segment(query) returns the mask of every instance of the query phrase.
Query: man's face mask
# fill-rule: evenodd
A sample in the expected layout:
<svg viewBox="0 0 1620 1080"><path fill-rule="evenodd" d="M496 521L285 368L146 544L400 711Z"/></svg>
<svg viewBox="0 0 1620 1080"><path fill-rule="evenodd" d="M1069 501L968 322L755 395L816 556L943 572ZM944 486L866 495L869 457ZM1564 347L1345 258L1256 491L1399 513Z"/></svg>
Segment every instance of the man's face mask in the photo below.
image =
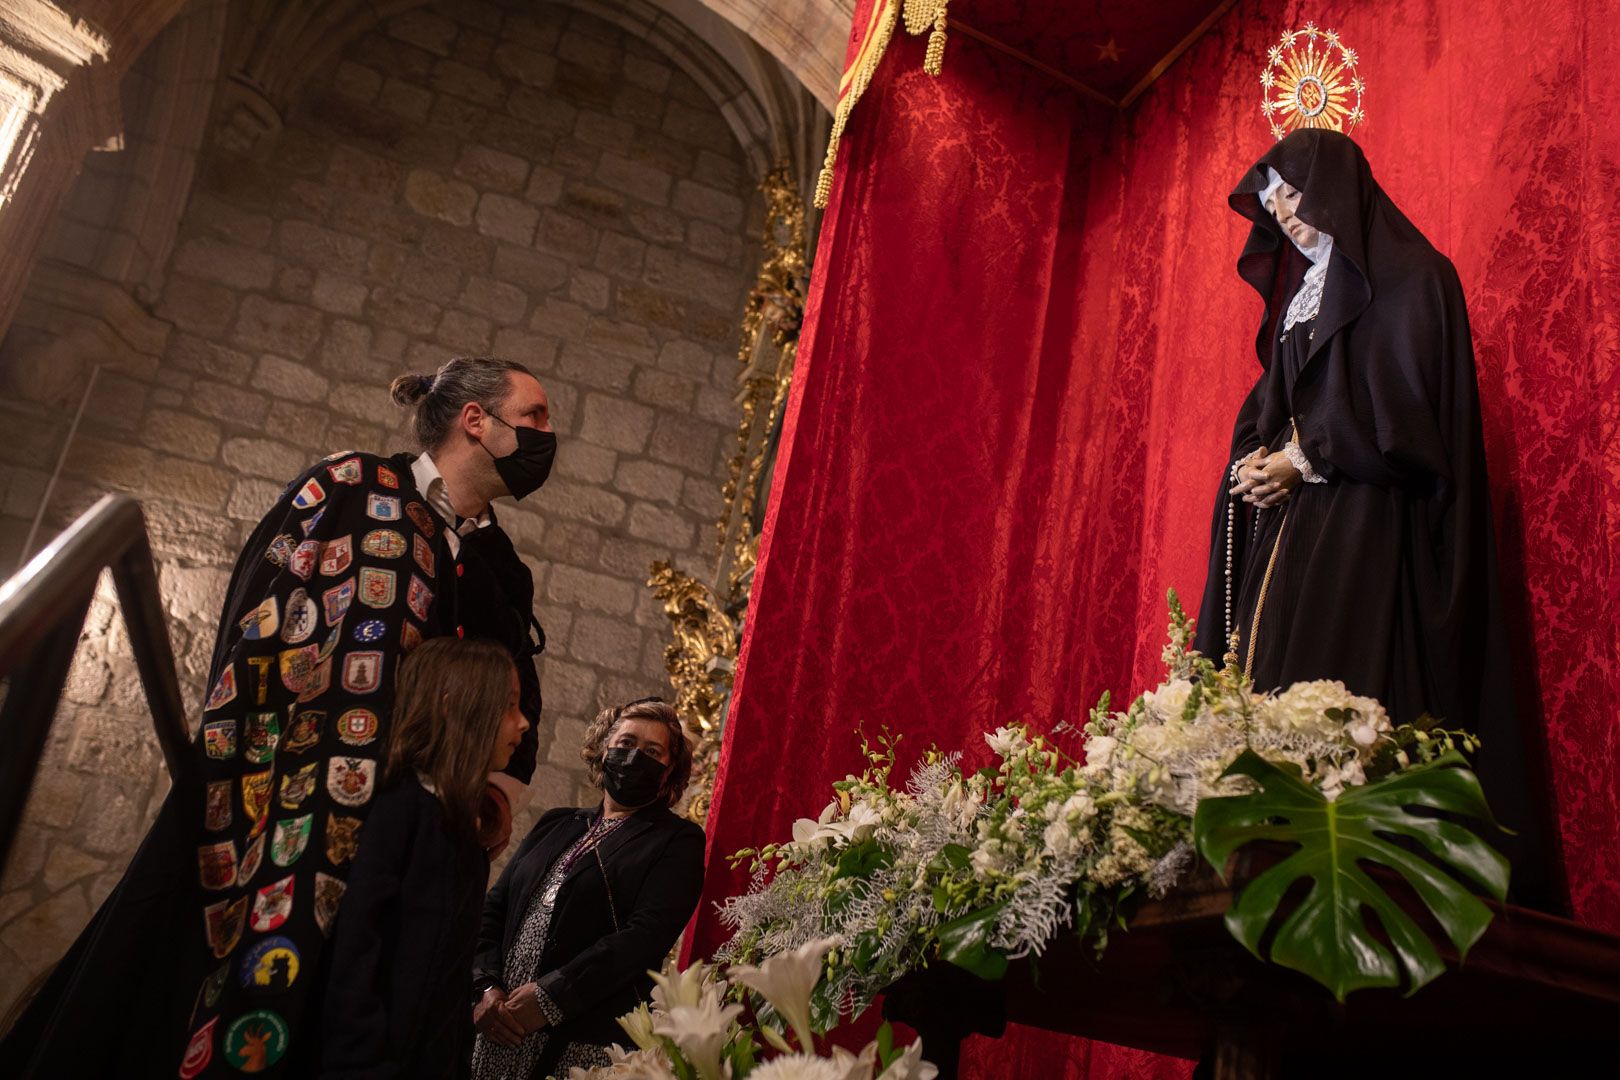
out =
<svg viewBox="0 0 1620 1080"><path fill-rule="evenodd" d="M498 458L480 444L492 458L497 473L514 499L521 499L539 489L547 480L556 455L557 441L555 433L527 427L515 427L491 412L487 412L490 418L512 429L517 439L516 450Z"/></svg>

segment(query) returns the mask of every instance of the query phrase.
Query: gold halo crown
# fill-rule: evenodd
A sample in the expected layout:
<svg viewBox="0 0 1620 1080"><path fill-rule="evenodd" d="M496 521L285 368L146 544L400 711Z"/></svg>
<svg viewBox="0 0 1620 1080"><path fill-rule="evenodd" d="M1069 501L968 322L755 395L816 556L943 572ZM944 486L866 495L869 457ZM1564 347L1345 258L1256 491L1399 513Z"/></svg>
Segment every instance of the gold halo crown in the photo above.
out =
<svg viewBox="0 0 1620 1080"><path fill-rule="evenodd" d="M1262 96L1261 109L1276 140L1299 128L1326 128L1347 134L1366 118L1361 105L1365 86L1357 71L1358 55L1343 43L1337 31L1320 29L1308 21L1301 30L1286 30L1268 52L1268 62L1261 74Z"/></svg>

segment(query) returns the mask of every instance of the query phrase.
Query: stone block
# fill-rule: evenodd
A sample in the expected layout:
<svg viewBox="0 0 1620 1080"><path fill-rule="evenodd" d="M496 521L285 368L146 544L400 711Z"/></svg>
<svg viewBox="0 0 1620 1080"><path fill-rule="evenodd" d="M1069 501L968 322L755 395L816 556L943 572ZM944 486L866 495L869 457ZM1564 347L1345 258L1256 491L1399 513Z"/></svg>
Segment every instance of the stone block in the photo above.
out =
<svg viewBox="0 0 1620 1080"><path fill-rule="evenodd" d="M584 483L606 484L612 481L618 457L612 450L594 445L577 438L569 440L565 447L560 447L555 467L557 476Z"/></svg>
<svg viewBox="0 0 1620 1080"><path fill-rule="evenodd" d="M381 382L389 375L388 370L373 353L373 332L371 327L363 323L342 319L334 319L323 341L319 355L320 367L329 374L368 378ZM378 337L389 331L380 331Z"/></svg>
<svg viewBox="0 0 1620 1080"><path fill-rule="evenodd" d="M460 226L471 226L478 199L477 190L465 182L448 178L426 169L415 169L406 177L405 198L408 205L424 216Z"/></svg>
<svg viewBox="0 0 1620 1080"><path fill-rule="evenodd" d="M583 440L624 453L639 454L647 447L656 417L654 410L642 405L604 394L592 392L585 395L583 419L579 435Z"/></svg>
<svg viewBox="0 0 1620 1080"><path fill-rule="evenodd" d="M229 517L242 521L257 522L278 500L285 484L276 481L251 477L242 477L235 482L227 501L225 511Z"/></svg>
<svg viewBox="0 0 1620 1080"><path fill-rule="evenodd" d="M697 391L697 385L686 378L657 370L645 369L635 373L632 389L633 396L639 401L660 408L686 411L691 408Z"/></svg>
<svg viewBox="0 0 1620 1080"><path fill-rule="evenodd" d="M385 82L375 102L379 107L395 114L401 118L417 124L424 124L428 121L434 101L434 95L430 90L398 78L390 77Z"/></svg>
<svg viewBox="0 0 1620 1080"><path fill-rule="evenodd" d="M569 182L557 204L560 209L594 226L604 229L623 229L630 206L639 205L624 194L590 183L584 183L577 180Z"/></svg>
<svg viewBox="0 0 1620 1080"><path fill-rule="evenodd" d="M466 99L486 107L500 106L505 95L505 87L502 79L478 68L453 60L440 60L434 67L431 84L437 92Z"/></svg>
<svg viewBox="0 0 1620 1080"><path fill-rule="evenodd" d="M585 221L554 209L548 209L542 213L536 245L539 249L565 257L570 256L587 259L593 255L599 238L598 230Z"/></svg>
<svg viewBox="0 0 1620 1080"><path fill-rule="evenodd" d="M334 411L386 428L394 424L400 418L400 410L393 402L386 387L354 383L339 383L332 389L327 402Z"/></svg>
<svg viewBox="0 0 1620 1080"><path fill-rule="evenodd" d="M565 341L556 367L557 373L566 379L599 389L622 393L628 389L635 365L633 361L605 350L571 341Z"/></svg>
<svg viewBox="0 0 1620 1080"><path fill-rule="evenodd" d="M493 275L497 280L517 286L533 297L558 289L568 281L568 263L557 257L538 251L501 244L496 250Z"/></svg>
<svg viewBox="0 0 1620 1080"><path fill-rule="evenodd" d="M336 201L327 218L339 231L372 244L416 244L423 235L423 220L400 204L395 198L352 193Z"/></svg>
<svg viewBox="0 0 1620 1080"><path fill-rule="evenodd" d="M723 227L739 229L743 226L744 210L743 200L735 194L686 180L678 180L675 185L671 206L678 212L703 219Z"/></svg>
<svg viewBox="0 0 1620 1080"><path fill-rule="evenodd" d="M553 366L557 352L557 343L552 339L510 327L496 329L493 348L494 354L522 364L533 372L545 372ZM561 455L565 457L573 452L571 447ZM561 470L561 459L557 464Z"/></svg>
<svg viewBox="0 0 1620 1080"><path fill-rule="evenodd" d="M282 256L293 261L358 275L366 270L367 243L365 239L302 221L283 221L277 229L277 247Z"/></svg>
<svg viewBox="0 0 1620 1080"><path fill-rule="evenodd" d="M556 517L610 527L618 525L624 516L625 502L619 496L595 486L574 484L559 479L548 483L543 507L549 518Z"/></svg>
<svg viewBox="0 0 1620 1080"><path fill-rule="evenodd" d="M677 511L656 506L647 502L637 502L631 505L627 527L631 535L637 538L655 542L677 549L685 549L693 542L694 526L687 518Z"/></svg>
<svg viewBox="0 0 1620 1080"><path fill-rule="evenodd" d="M296 447L279 440L256 437L236 437L225 440L220 457L226 466L244 476L264 478L284 484L307 466L307 455Z"/></svg>
<svg viewBox="0 0 1620 1080"><path fill-rule="evenodd" d="M494 114L484 119L480 124L463 129L474 134L480 142L521 157L527 161L535 162L547 160L550 156L558 138L558 133L527 121L503 114Z"/></svg>
<svg viewBox="0 0 1620 1080"><path fill-rule="evenodd" d="M596 674L590 668L561 659L549 649L542 657L540 673L545 714L555 717L559 713L579 714L592 707L596 686ZM579 764L579 750L578 735L568 738L559 732L553 743L573 756L562 759L577 768ZM561 721L555 720L551 723L560 725Z"/></svg>
<svg viewBox="0 0 1620 1080"><path fill-rule="evenodd" d="M318 342L321 335L323 317L318 310L300 305L283 303L253 295L243 298L232 336L234 344L268 351L295 358L305 358Z"/></svg>
<svg viewBox="0 0 1620 1080"><path fill-rule="evenodd" d="M488 277L473 276L460 296L460 303L464 308L486 316L498 324L509 325L520 323L527 313L529 304L527 295L521 288Z"/></svg>
<svg viewBox="0 0 1620 1080"><path fill-rule="evenodd" d="M490 119L491 112L483 106L456 96L440 95L435 98L429 118L429 123L432 127L445 129L457 138L463 137L468 133L476 130Z"/></svg>
<svg viewBox="0 0 1620 1080"><path fill-rule="evenodd" d="M571 273L569 292L570 299L593 311L605 311L609 305L611 298L611 284L606 275L590 270L577 268Z"/></svg>
<svg viewBox="0 0 1620 1080"><path fill-rule="evenodd" d="M142 479L135 491L145 499L166 499L213 509L222 509L228 496L233 477L227 471L196 462L171 457L160 459L153 471Z"/></svg>
<svg viewBox="0 0 1620 1080"><path fill-rule="evenodd" d="M671 211L659 208L641 207L629 213L626 219L631 229L642 238L656 243L679 244L684 242L686 224L681 216Z"/></svg>
<svg viewBox="0 0 1620 1080"><path fill-rule="evenodd" d="M674 340L664 344L658 353L657 363L660 369L697 381L707 381L716 355L707 348L689 341Z"/></svg>
<svg viewBox="0 0 1620 1080"><path fill-rule="evenodd" d="M681 252L662 247L650 247L647 252L642 281L653 288L683 296L718 309L741 308L742 283L736 270L719 267Z"/></svg>
<svg viewBox="0 0 1620 1080"><path fill-rule="evenodd" d="M586 343L606 352L640 363L652 364L657 356L657 344L649 329L639 324L605 316L592 317L586 336Z"/></svg>
<svg viewBox="0 0 1620 1080"><path fill-rule="evenodd" d="M572 131L577 117L578 109L571 98L552 89L541 89L520 85L513 89L505 101L505 111L510 117L551 133L553 137Z"/></svg>
<svg viewBox="0 0 1620 1080"><path fill-rule="evenodd" d="M56 963L86 925L93 913L82 888L74 886L53 895L9 922L0 933L0 942L16 956L19 967L28 972L44 972Z"/></svg>
<svg viewBox="0 0 1620 1080"><path fill-rule="evenodd" d="M372 102L376 97L382 85L383 77L378 71L364 65L346 60L340 63L333 76L332 85L333 92L356 103L365 104Z"/></svg>
<svg viewBox="0 0 1620 1080"><path fill-rule="evenodd" d="M552 484L548 484L544 494L540 495L542 513L547 514L548 522L540 548L541 557L559 563L588 566L593 564L604 543L604 535L600 530L586 523L561 518L551 514L548 502Z"/></svg>
<svg viewBox="0 0 1620 1080"><path fill-rule="evenodd" d="M624 59L622 69L625 78L630 84L655 94L662 94L669 85L672 70L668 65L653 59L630 53Z"/></svg>
<svg viewBox="0 0 1620 1080"><path fill-rule="evenodd" d="M272 256L256 249L206 236L194 236L183 242L174 252L172 267L182 273L242 290L268 289L275 275L275 261Z"/></svg>
<svg viewBox="0 0 1620 1080"><path fill-rule="evenodd" d="M560 172L542 165L534 165L524 195L526 200L536 205L545 206L555 205L560 198L563 190L564 178Z"/></svg>
<svg viewBox="0 0 1620 1080"><path fill-rule="evenodd" d="M725 154L736 153L736 137L724 118L705 100L706 107L695 108L677 100L670 100L666 105L662 128L665 133L692 146Z"/></svg>
<svg viewBox="0 0 1620 1080"><path fill-rule="evenodd" d="M635 125L629 121L597 110L587 109L578 113L573 130L574 136L582 141L605 150L623 153L628 150L636 134Z"/></svg>
<svg viewBox="0 0 1620 1080"><path fill-rule="evenodd" d="M525 247L532 244L540 214L537 208L513 196L491 192L482 196L477 207L476 220L479 232L498 240Z"/></svg>
<svg viewBox="0 0 1620 1080"><path fill-rule="evenodd" d="M497 45L492 55L492 62L496 70L503 76L529 87L544 88L551 84L556 75L557 63L553 55L535 50L517 42L508 40Z"/></svg>
<svg viewBox="0 0 1620 1080"><path fill-rule="evenodd" d="M199 190L194 192L185 212L184 228L201 230L219 238L251 248L262 249L268 247L273 231L274 221L269 215L255 212L207 192Z"/></svg>
<svg viewBox="0 0 1620 1080"><path fill-rule="evenodd" d="M617 73L621 66L623 57L622 51L614 44L582 34L571 28L563 34L557 46L556 54L562 60L577 64L591 71L609 74Z"/></svg>
<svg viewBox="0 0 1620 1080"><path fill-rule="evenodd" d="M501 150L483 146L469 146L462 149L454 174L478 187L495 192L513 193L523 190L530 168L529 163L521 158Z"/></svg>
<svg viewBox="0 0 1620 1080"><path fill-rule="evenodd" d="M681 505L706 520L718 519L725 509L725 505L720 481L714 477L689 477L684 482L681 497Z"/></svg>
<svg viewBox="0 0 1620 1080"><path fill-rule="evenodd" d="M455 22L428 9L419 9L395 17L388 22L386 31L390 36L430 53L443 57L450 56L458 31Z"/></svg>
<svg viewBox="0 0 1620 1080"><path fill-rule="evenodd" d="M209 420L164 408L153 408L146 414L141 427L140 437L143 444L157 451L201 461L208 461L214 458L220 444L220 426Z"/></svg>
<svg viewBox="0 0 1620 1080"><path fill-rule="evenodd" d="M254 387L281 398L307 403L320 401L326 397L329 387L328 380L312 368L267 353L260 358L252 383Z"/></svg>
<svg viewBox="0 0 1620 1080"><path fill-rule="evenodd" d="M598 615L580 615L576 619L570 635L569 654L576 660L613 671L631 671L637 667L642 631L631 622Z"/></svg>
<svg viewBox="0 0 1620 1080"><path fill-rule="evenodd" d="M600 565L604 569L627 578L644 581L651 572L651 565L656 561L668 559L672 553L667 545L625 536L609 536L604 540L600 552ZM660 611L654 625L667 625Z"/></svg>
<svg viewBox="0 0 1620 1080"><path fill-rule="evenodd" d="M307 267L297 266L283 266L276 275L275 287L274 291L277 298L295 303L309 303L315 273Z"/></svg>
<svg viewBox="0 0 1620 1080"><path fill-rule="evenodd" d="M641 276L647 246L645 242L621 233L608 231L602 234L594 263L596 268L616 278L633 281Z"/></svg>
<svg viewBox="0 0 1620 1080"><path fill-rule="evenodd" d="M698 474L708 474L713 470L721 428L708 422L674 414L667 413L659 415L648 446L648 453L652 457Z"/></svg>
<svg viewBox="0 0 1620 1080"><path fill-rule="evenodd" d="M450 310L445 312L434 334L434 339L443 345L453 354L466 355L477 355L485 353L489 350L493 326L488 319L459 310Z"/></svg>
<svg viewBox="0 0 1620 1080"><path fill-rule="evenodd" d="M613 481L614 488L622 493L674 506L679 500L684 475L678 468L657 462L636 460L621 463Z"/></svg>
<svg viewBox="0 0 1620 1080"><path fill-rule="evenodd" d="M640 163L620 153L604 150L595 173L596 180L604 186L657 206L663 206L669 203L672 177L666 172Z"/></svg>
<svg viewBox="0 0 1620 1080"><path fill-rule="evenodd" d="M713 386L699 386L697 392L693 413L706 420L729 427L735 427L741 418L741 411L732 394Z"/></svg>
<svg viewBox="0 0 1620 1080"><path fill-rule="evenodd" d="M379 287L372 290L364 310L367 318L372 324L395 327L408 334L421 336L431 333L437 325L442 310L438 305L418 296L387 287Z"/></svg>
<svg viewBox="0 0 1620 1080"><path fill-rule="evenodd" d="M459 228L433 221L424 231L421 243L422 253L428 257L452 263L465 271L486 272L492 263L497 242L467 229Z"/></svg>
<svg viewBox="0 0 1620 1080"><path fill-rule="evenodd" d="M292 443L305 452L307 460L312 462L334 450L325 441L329 419L325 411L310 408L302 403L280 400L272 404L263 430Z"/></svg>
<svg viewBox="0 0 1620 1080"><path fill-rule="evenodd" d="M748 177L742 161L737 156L721 154L708 150L698 150L696 156L691 177L696 183L722 191L740 192L746 189Z"/></svg>
<svg viewBox="0 0 1620 1080"><path fill-rule="evenodd" d="M310 301L315 307L332 314L360 316L363 312L364 305L370 291L363 282L325 270L318 270L309 292Z"/></svg>
<svg viewBox="0 0 1620 1080"><path fill-rule="evenodd" d="M740 270L743 256L743 238L735 228L724 228L697 218L688 224L687 247L692 254L735 270Z"/></svg>
<svg viewBox="0 0 1620 1080"><path fill-rule="evenodd" d="M632 613L636 600L636 588L631 582L586 570L561 564L550 567L545 595L555 604L572 604L584 610L619 616L627 616Z"/></svg>
<svg viewBox="0 0 1620 1080"><path fill-rule="evenodd" d="M590 319L589 313L578 304L551 296L537 305L529 320L529 329L560 339L580 339L585 336Z"/></svg>
<svg viewBox="0 0 1620 1080"><path fill-rule="evenodd" d="M339 143L333 147L325 181L332 186L380 197L392 197L396 194L403 172L403 167L394 161L347 144Z"/></svg>
<svg viewBox="0 0 1620 1080"><path fill-rule="evenodd" d="M180 329L204 337L222 337L229 328L236 314L237 294L227 287L177 273L168 276L156 313L161 318L171 321Z"/></svg>

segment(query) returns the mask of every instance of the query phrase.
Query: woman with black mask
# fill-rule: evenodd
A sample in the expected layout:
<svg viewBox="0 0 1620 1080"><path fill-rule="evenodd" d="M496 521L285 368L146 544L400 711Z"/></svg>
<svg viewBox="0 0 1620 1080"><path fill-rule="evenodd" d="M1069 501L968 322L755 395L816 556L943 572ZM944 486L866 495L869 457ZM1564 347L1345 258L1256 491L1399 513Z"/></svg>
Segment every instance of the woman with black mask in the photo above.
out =
<svg viewBox="0 0 1620 1080"><path fill-rule="evenodd" d="M691 751L674 708L651 697L601 712L587 731L581 754L604 795L600 806L551 810L536 823L487 895L474 970L474 1023L478 1030L472 1069L474 1080L518 1080L568 1074L570 1068L608 1065L606 1046L624 1038L615 1020L645 999L652 989L648 971L659 967L697 905L703 882L704 831L671 812L691 776Z"/></svg>
<svg viewBox="0 0 1620 1080"><path fill-rule="evenodd" d="M1533 711L1517 709L1499 583L1473 350L1464 298L1456 270L1382 191L1357 143L1337 131L1304 129L1279 140L1243 177L1228 202L1252 224L1236 269L1265 301L1255 347L1262 370L1238 415L1214 521L1209 570L1197 636L1198 651L1239 665L1262 690L1314 679L1335 679L1383 703L1396 723L1412 723L1427 715L1481 736L1477 766L1496 816L1515 833L1495 839L1514 864L1514 896L1522 903L1558 911L1564 905L1542 757Z"/></svg>

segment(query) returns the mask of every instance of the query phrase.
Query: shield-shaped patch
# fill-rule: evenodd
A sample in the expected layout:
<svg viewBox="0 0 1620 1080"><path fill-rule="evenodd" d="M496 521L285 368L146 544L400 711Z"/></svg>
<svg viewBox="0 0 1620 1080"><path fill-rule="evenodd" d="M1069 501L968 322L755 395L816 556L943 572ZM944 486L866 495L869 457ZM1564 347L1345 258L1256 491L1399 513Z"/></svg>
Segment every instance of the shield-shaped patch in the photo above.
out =
<svg viewBox="0 0 1620 1080"><path fill-rule="evenodd" d="M249 898L243 897L233 901L227 900L206 906L204 912L207 939L216 959L224 959L235 947L243 932Z"/></svg>
<svg viewBox="0 0 1620 1080"><path fill-rule="evenodd" d="M376 766L375 759L335 756L328 760L327 791L338 804L353 807L363 805L370 799L374 785Z"/></svg>
<svg viewBox="0 0 1620 1080"><path fill-rule="evenodd" d="M359 572L359 598L362 603L371 607L381 609L391 606L396 596L396 575L394 571L369 567L364 567Z"/></svg>
<svg viewBox="0 0 1620 1080"><path fill-rule="evenodd" d="M264 933L277 929L285 923L292 911L294 896L295 875L289 875L279 880L259 889L255 895L250 924L254 931Z"/></svg>
<svg viewBox="0 0 1620 1080"><path fill-rule="evenodd" d="M377 481L379 485L391 489L398 489L398 478L394 470L386 466L379 465L377 469Z"/></svg>
<svg viewBox="0 0 1620 1080"><path fill-rule="evenodd" d="M379 728L379 720L377 714L369 709L356 708L345 711L340 718L337 729L340 740L346 744L354 746L366 745L374 741L377 736Z"/></svg>
<svg viewBox="0 0 1620 1080"><path fill-rule="evenodd" d="M367 504L367 515L375 520L384 521L398 521L401 516L401 503L399 497L387 496L374 493L368 495Z"/></svg>
<svg viewBox="0 0 1620 1080"><path fill-rule="evenodd" d="M320 739L320 730L325 718L325 712L320 710L295 710L294 719L282 744L283 751L291 753L301 753L315 746Z"/></svg>
<svg viewBox="0 0 1620 1080"><path fill-rule="evenodd" d="M252 832L255 836L262 826L262 820L268 812L272 788L273 769L266 769L261 772L245 774L241 777L243 811L247 820L260 823Z"/></svg>
<svg viewBox="0 0 1620 1080"><path fill-rule="evenodd" d="M307 689L319 658L319 649L317 645L311 644L301 648L284 650L279 655L279 670L282 683L290 691L297 694Z"/></svg>
<svg viewBox="0 0 1620 1080"><path fill-rule="evenodd" d="M348 653L343 659L342 689L354 694L367 694L373 692L380 686L383 666L383 654L379 651L360 651Z"/></svg>
<svg viewBox="0 0 1620 1080"><path fill-rule="evenodd" d="M281 632L281 639L288 644L302 644L310 638L319 624L319 608L303 587L294 590L287 600Z"/></svg>
<svg viewBox="0 0 1620 1080"><path fill-rule="evenodd" d="M404 624L401 633L401 652L407 654L422 642L421 632L407 620Z"/></svg>
<svg viewBox="0 0 1620 1080"><path fill-rule="evenodd" d="M273 831L270 847L271 859L277 866L288 867L301 856L306 848L310 836L313 814L306 814L299 817L277 822Z"/></svg>
<svg viewBox="0 0 1620 1080"><path fill-rule="evenodd" d="M328 472L334 482L357 486L364 479L359 458L355 457L328 467Z"/></svg>
<svg viewBox="0 0 1620 1080"><path fill-rule="evenodd" d="M237 693L236 680L234 672L234 666L228 665L221 674L205 703L205 711L214 711L235 698Z"/></svg>
<svg viewBox="0 0 1620 1080"><path fill-rule="evenodd" d="M346 888L346 882L336 877L317 870L314 880L314 913L317 924L323 935L329 936L332 924Z"/></svg>
<svg viewBox="0 0 1620 1080"><path fill-rule="evenodd" d="M356 854L358 833L363 822L361 818L329 813L325 830L325 850L328 861L335 866L340 866L348 862Z"/></svg>
<svg viewBox="0 0 1620 1080"><path fill-rule="evenodd" d="M321 543L314 540L306 540L298 544L288 565L289 571L302 580L309 580L318 564Z"/></svg>
<svg viewBox="0 0 1620 1080"><path fill-rule="evenodd" d="M272 760L280 738L281 728L279 715L274 712L256 712L248 714L246 719L243 758L251 764L262 764Z"/></svg>
<svg viewBox="0 0 1620 1080"><path fill-rule="evenodd" d="M410 580L407 593L407 604L413 615L424 623L428 621L428 614L432 599L433 593L420 578L413 574Z"/></svg>
<svg viewBox="0 0 1620 1080"><path fill-rule="evenodd" d="M429 540L433 539L436 533L436 527L428 510L422 503L412 501L405 506L405 513L416 526Z"/></svg>
<svg viewBox="0 0 1620 1080"><path fill-rule="evenodd" d="M325 499L325 492L320 483L312 476L304 484L294 498L292 504L296 508L301 510L313 508Z"/></svg>
<svg viewBox="0 0 1620 1080"><path fill-rule="evenodd" d="M308 537L319 524L325 513L324 507L299 524L304 536Z"/></svg>
<svg viewBox="0 0 1620 1080"><path fill-rule="evenodd" d="M318 763L313 762L283 776L280 780L279 802L282 808L290 810L298 809L314 790L317 782Z"/></svg>
<svg viewBox="0 0 1620 1080"><path fill-rule="evenodd" d="M217 831L225 829L230 825L232 817L232 784L230 779L208 782L206 792L205 827L208 831Z"/></svg>
<svg viewBox="0 0 1620 1080"><path fill-rule="evenodd" d="M328 691L331 683L332 667L331 663L322 658L316 664L308 684L303 692L298 695L297 702L303 703L318 699Z"/></svg>
<svg viewBox="0 0 1620 1080"><path fill-rule="evenodd" d="M350 579L325 591L322 598L326 624L335 627L342 619L352 602L355 589L355 579Z"/></svg>
<svg viewBox="0 0 1620 1080"><path fill-rule="evenodd" d="M236 752L236 737L237 725L234 719L205 722L203 729L203 734L206 755L211 759L224 760L234 756Z"/></svg>
<svg viewBox="0 0 1620 1080"><path fill-rule="evenodd" d="M213 1056L213 1040L219 1017L212 1018L195 1031L189 1041L178 1072L179 1080L192 1080L199 1075L211 1064Z"/></svg>
<svg viewBox="0 0 1620 1080"><path fill-rule="evenodd" d="M345 535L322 544L320 560L320 571L323 576L334 577L344 572L352 563L352 535Z"/></svg>
<svg viewBox="0 0 1620 1080"><path fill-rule="evenodd" d="M237 876L237 856L235 842L227 840L219 843L200 846L198 850L199 878L203 888L211 890L225 889L235 884Z"/></svg>
<svg viewBox="0 0 1620 1080"><path fill-rule="evenodd" d="M262 640L275 634L280 624L277 599L271 595L239 620L239 626L244 640Z"/></svg>
<svg viewBox="0 0 1620 1080"><path fill-rule="evenodd" d="M265 835L260 831L246 848L241 862L236 885L245 887L253 879L262 863L265 845ZM262 820L258 827L262 830L263 824Z"/></svg>
<svg viewBox="0 0 1620 1080"><path fill-rule="evenodd" d="M294 538L289 534L282 533L276 536L267 547L265 554L266 559L279 567L287 567L295 550Z"/></svg>
<svg viewBox="0 0 1620 1080"><path fill-rule="evenodd" d="M432 545L420 535L413 535L412 542L413 556L416 562L427 576L432 577L434 573L435 558Z"/></svg>

